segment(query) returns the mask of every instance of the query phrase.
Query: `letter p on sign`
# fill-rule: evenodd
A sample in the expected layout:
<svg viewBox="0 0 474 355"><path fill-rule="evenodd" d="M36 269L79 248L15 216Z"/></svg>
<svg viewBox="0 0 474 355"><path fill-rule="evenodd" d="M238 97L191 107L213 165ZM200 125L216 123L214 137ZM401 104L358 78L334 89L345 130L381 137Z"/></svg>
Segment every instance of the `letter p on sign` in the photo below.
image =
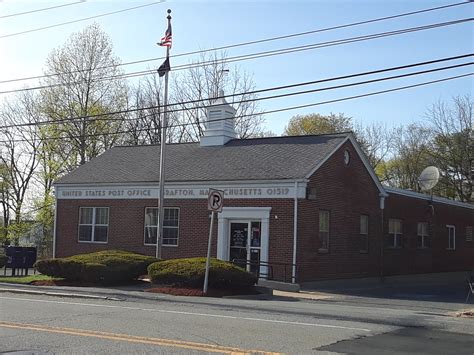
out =
<svg viewBox="0 0 474 355"><path fill-rule="evenodd" d="M208 210L215 212L221 212L223 207L224 197L224 191L220 190L213 189L209 189L208 198Z"/></svg>

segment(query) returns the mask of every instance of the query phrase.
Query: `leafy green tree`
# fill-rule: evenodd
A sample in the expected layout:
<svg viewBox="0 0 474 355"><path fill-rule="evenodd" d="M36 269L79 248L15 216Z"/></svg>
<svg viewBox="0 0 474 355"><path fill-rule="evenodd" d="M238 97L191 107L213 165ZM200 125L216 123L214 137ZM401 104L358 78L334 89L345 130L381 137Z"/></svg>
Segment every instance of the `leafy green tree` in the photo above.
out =
<svg viewBox="0 0 474 355"><path fill-rule="evenodd" d="M0 203L2 210L2 214L0 224L0 245L6 243L7 239L9 220L10 222L10 215L11 207L10 203L11 195L11 187L10 178L8 172L8 165L0 161Z"/></svg>
<svg viewBox="0 0 474 355"><path fill-rule="evenodd" d="M0 147L0 158L2 181L2 206L6 228L7 238L17 242L20 232L24 231L23 225L23 213L27 194L32 185L36 169L38 165L38 148L40 143L36 123L38 118L37 101L35 95L27 92L6 100L0 108L0 125L5 128L0 129L0 139L2 143ZM21 127L17 124L27 124Z"/></svg>
<svg viewBox="0 0 474 355"><path fill-rule="evenodd" d="M394 153L392 157L380 163L376 170L376 172L382 182L390 186L405 189L419 191L418 180L419 175L424 168L432 163L430 152L431 136L430 130L419 124L412 124L404 128L404 127L397 128L394 141Z"/></svg>
<svg viewBox="0 0 474 355"><path fill-rule="evenodd" d="M36 213L35 221L39 228L41 232L41 238L39 242L38 248L39 254L43 257L52 257L52 245L54 229L55 199L51 192L46 195L35 201Z"/></svg>
<svg viewBox="0 0 474 355"><path fill-rule="evenodd" d="M474 203L474 154L473 109L474 103L471 97L469 96L460 96L453 98L451 106L444 102L439 102L432 106L426 116L428 122L427 126L431 132L432 139L430 150L430 154L433 165L436 165L440 171L441 177L438 189L447 197L470 203Z"/></svg>
<svg viewBox="0 0 474 355"><path fill-rule="evenodd" d="M284 135L294 136L301 135L310 135L325 134L347 132L353 130L352 118L346 116L342 113L337 114L331 113L328 115L323 115L316 113L312 114L293 116L285 128Z"/></svg>
<svg viewBox="0 0 474 355"><path fill-rule="evenodd" d="M50 120L57 120L56 124L51 126L49 134L63 138L57 141L56 147L50 145L49 149L53 149L61 156L61 160L66 166L66 171L70 171L113 146L121 138L117 132L121 131L123 115L104 115L99 121L88 116L126 109L127 89L124 79L116 78L122 73L118 66L119 60L113 53L113 47L110 39L100 28L97 24L92 24L81 31L72 35L64 45L52 51L47 60L45 72L46 76L44 83L47 87L41 91L42 101L42 111L45 117Z"/></svg>
<svg viewBox="0 0 474 355"><path fill-rule="evenodd" d="M474 202L474 140L472 114L473 110L473 102L470 96L452 98L452 103L440 102L436 103L427 112L425 121L397 129L394 140L394 149L391 157L385 160L376 168L376 172L382 181L390 186L419 191L418 178L423 169L431 165L436 166L440 172L440 179L438 184L434 187L432 192L437 195L470 203Z"/></svg>
<svg viewBox="0 0 474 355"><path fill-rule="evenodd" d="M342 113L325 115L314 113L315 114L297 115L291 118L284 131L284 135L301 135L322 134L341 133L351 131L365 153L371 165L374 169L388 157L392 150L396 131L393 129L389 129L385 124L375 123L367 125L358 124L354 124L351 117L346 116Z"/></svg>

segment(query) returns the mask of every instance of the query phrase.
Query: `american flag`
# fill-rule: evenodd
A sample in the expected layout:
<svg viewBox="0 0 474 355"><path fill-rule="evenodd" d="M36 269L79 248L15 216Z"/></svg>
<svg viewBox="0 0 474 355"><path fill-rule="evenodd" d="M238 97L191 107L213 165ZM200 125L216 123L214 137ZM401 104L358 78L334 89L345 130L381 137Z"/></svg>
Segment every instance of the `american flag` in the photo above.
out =
<svg viewBox="0 0 474 355"><path fill-rule="evenodd" d="M168 27L163 38L162 37L160 43L157 45L170 47L172 46L172 32L171 23L172 22L168 21Z"/></svg>

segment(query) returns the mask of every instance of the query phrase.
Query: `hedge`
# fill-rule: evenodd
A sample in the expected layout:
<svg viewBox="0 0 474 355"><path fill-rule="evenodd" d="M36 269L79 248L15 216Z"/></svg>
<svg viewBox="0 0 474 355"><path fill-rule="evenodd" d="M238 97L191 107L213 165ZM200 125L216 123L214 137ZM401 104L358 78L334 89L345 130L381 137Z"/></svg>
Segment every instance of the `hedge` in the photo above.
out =
<svg viewBox="0 0 474 355"><path fill-rule="evenodd" d="M0 250L0 268L4 267L8 260L8 258L4 252Z"/></svg>
<svg viewBox="0 0 474 355"><path fill-rule="evenodd" d="M119 250L109 250L85 254L81 254L65 258L49 259L43 260L36 262L35 266L40 273L54 277L58 277L76 281L83 281L97 283L110 284L126 282L137 278L142 275L147 273L147 267L158 260L156 258Z"/></svg>
<svg viewBox="0 0 474 355"><path fill-rule="evenodd" d="M153 283L198 288L203 286L205 271L206 258L188 258L186 259L176 259L159 261L149 265L148 270L149 277ZM211 258L209 277L209 287L216 288L226 288L230 289L247 288L256 284L257 280L256 276L237 266L229 262Z"/></svg>

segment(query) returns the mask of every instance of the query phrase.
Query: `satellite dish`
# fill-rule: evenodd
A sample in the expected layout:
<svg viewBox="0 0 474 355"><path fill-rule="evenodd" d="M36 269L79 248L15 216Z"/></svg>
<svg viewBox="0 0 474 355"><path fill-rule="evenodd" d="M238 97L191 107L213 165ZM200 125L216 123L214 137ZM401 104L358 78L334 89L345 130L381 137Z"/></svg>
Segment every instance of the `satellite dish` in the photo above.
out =
<svg viewBox="0 0 474 355"><path fill-rule="evenodd" d="M434 166L427 166L421 173L418 179L418 183L422 191L428 191L430 190L438 183L440 174L438 168Z"/></svg>

